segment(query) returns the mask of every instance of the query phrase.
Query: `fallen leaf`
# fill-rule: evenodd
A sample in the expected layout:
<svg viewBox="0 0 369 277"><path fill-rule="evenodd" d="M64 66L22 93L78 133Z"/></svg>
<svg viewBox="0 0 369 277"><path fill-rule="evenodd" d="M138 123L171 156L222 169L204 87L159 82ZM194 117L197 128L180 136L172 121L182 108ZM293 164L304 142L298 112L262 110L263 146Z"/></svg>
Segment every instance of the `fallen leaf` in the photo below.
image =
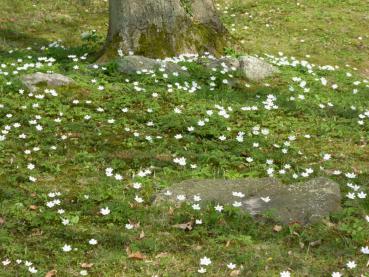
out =
<svg viewBox="0 0 369 277"><path fill-rule="evenodd" d="M174 209L171 207L169 207L168 213L169 215L173 215L174 213Z"/></svg>
<svg viewBox="0 0 369 277"><path fill-rule="evenodd" d="M172 227L180 229L187 231L191 231L193 228L193 222L192 221L185 223L181 224L177 224L172 226Z"/></svg>
<svg viewBox="0 0 369 277"><path fill-rule="evenodd" d="M140 226L140 222L136 223L130 220L128 220L129 224L130 224L135 228L141 227Z"/></svg>
<svg viewBox="0 0 369 277"><path fill-rule="evenodd" d="M231 242L229 239L226 243L225 247L229 247L229 246Z"/></svg>
<svg viewBox="0 0 369 277"><path fill-rule="evenodd" d="M129 247L127 247L126 250L126 252L128 256L128 258L133 259L140 260L144 260L146 258L140 251L132 252L131 251Z"/></svg>
<svg viewBox="0 0 369 277"><path fill-rule="evenodd" d="M0 225L2 225L6 222L5 221L1 216L0 218Z"/></svg>
<svg viewBox="0 0 369 277"><path fill-rule="evenodd" d="M93 263L82 263L79 265L83 268L91 268L93 265Z"/></svg>
<svg viewBox="0 0 369 277"><path fill-rule="evenodd" d="M283 228L283 227L279 225L275 225L273 228L273 231L278 232L280 232Z"/></svg>
<svg viewBox="0 0 369 277"><path fill-rule="evenodd" d="M28 207L32 210L35 210L39 207L35 205L31 205Z"/></svg>
<svg viewBox="0 0 369 277"><path fill-rule="evenodd" d="M146 257L140 252L139 251L131 253L128 257L131 259L144 260Z"/></svg>
<svg viewBox="0 0 369 277"><path fill-rule="evenodd" d="M159 254L154 257L156 258L160 258L168 256L168 253L166 252L161 252L163 253L159 253Z"/></svg>
<svg viewBox="0 0 369 277"><path fill-rule="evenodd" d="M143 239L145 236L145 234L143 230L142 230L139 236L139 239Z"/></svg>
<svg viewBox="0 0 369 277"><path fill-rule="evenodd" d="M48 272L47 272L45 276L46 277L51 277L56 276L57 271L56 270L52 270Z"/></svg>
<svg viewBox="0 0 369 277"><path fill-rule="evenodd" d="M309 247L310 246L314 247L320 245L322 241L320 239L316 241L314 241L309 243Z"/></svg>

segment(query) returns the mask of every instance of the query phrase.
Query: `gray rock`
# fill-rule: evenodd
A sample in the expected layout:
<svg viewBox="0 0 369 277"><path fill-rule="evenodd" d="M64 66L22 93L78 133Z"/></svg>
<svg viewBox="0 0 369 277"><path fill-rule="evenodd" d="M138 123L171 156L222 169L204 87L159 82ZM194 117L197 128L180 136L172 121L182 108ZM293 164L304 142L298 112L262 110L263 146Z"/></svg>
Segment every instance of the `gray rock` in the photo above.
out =
<svg viewBox="0 0 369 277"><path fill-rule="evenodd" d="M68 77L65 76L60 74L54 73L49 74L47 73L36 72L36 73L25 75L21 78L22 83L32 92L38 91L36 85L41 83L45 83L49 86L63 86L68 85L74 83L74 81Z"/></svg>
<svg viewBox="0 0 369 277"><path fill-rule="evenodd" d="M130 74L136 74L138 70L144 73L153 73L161 68L165 68L165 72L170 74L176 72L183 74L187 74L182 70L180 65L172 62L166 62L149 58L142 56L137 56L133 55L131 56L125 56L117 60L118 66L118 71L123 73Z"/></svg>
<svg viewBox="0 0 369 277"><path fill-rule="evenodd" d="M272 75L277 72L278 72L278 69L270 64L258 58L251 56L243 56L239 58L239 62L240 64L239 69L242 75L246 78L252 81L260 81Z"/></svg>
<svg viewBox="0 0 369 277"><path fill-rule="evenodd" d="M210 69L216 68L219 69L227 69L230 71L235 71L239 69L240 63L238 59L230 57L224 57L219 59L213 58L208 58L200 59L199 63Z"/></svg>
<svg viewBox="0 0 369 277"><path fill-rule="evenodd" d="M194 195L199 195L203 202L212 202L224 205L231 205L234 201L238 201L242 203L241 208L257 218L261 217L267 213L272 214L275 220L287 224L293 222L297 222L301 224L306 224L317 221L322 218L328 216L331 212L335 212L341 210L341 197L339 185L331 180L326 178L320 177L301 183L286 185L273 178L260 178L258 179L250 178L235 180L188 180L174 185L169 189L173 194L167 197L163 192L159 193L153 202L157 204L163 201L177 202L177 195L186 195L186 199L192 201ZM241 192L246 196L242 198L233 196L231 192ZM269 196L271 200L267 203L261 199Z"/></svg>

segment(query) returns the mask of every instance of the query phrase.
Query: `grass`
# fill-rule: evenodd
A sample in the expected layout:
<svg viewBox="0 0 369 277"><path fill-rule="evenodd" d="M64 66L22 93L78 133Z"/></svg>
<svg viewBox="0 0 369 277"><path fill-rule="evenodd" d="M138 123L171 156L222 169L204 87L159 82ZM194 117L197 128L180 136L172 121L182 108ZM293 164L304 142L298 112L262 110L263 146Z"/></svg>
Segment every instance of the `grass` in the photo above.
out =
<svg viewBox="0 0 369 277"><path fill-rule="evenodd" d="M232 272L226 265L231 262L237 264L238 276L279 276L281 271L290 271L293 276L329 276L336 271L348 276L368 276L367 257L360 252L361 247L368 245L368 223L364 220L369 211L368 199L348 199L345 194L352 191L346 184L351 181L361 186L361 191L367 192L369 173L369 121L367 116L362 125L358 124L359 116L368 110L368 54L367 1L301 1L299 6L296 1L219 1L223 21L240 42L233 52L257 54L277 64L286 56L316 64L313 75L303 66L280 66L280 73L262 83L249 83L250 87L235 88L222 84L221 79L232 79L226 74L210 72L192 63L185 62L191 77L171 76L167 79L160 73L154 78L147 75L126 76L117 72L113 63L106 70L90 68L91 59L79 59L87 52L89 57L100 48L107 29L107 3L103 1L5 1L0 2L0 44L1 70L10 74L0 76L0 120L2 133L6 138L0 142L0 219L0 261L11 260L8 266L0 265L0 276L43 276L54 268L59 276L79 276L84 262L89 276L198 276L200 258L207 256L212 260L205 276L229 276ZM158 207L151 205L153 194L179 181L191 178L224 178L261 177L267 175L266 159L274 159L275 176L287 183L294 182L293 173L299 174L298 180L307 180L299 175L307 168L314 168L312 176L328 176L341 184L344 209L322 222L307 226L290 225L277 232L273 231L274 219L259 222L231 207L226 207L223 213L215 212L212 205L202 207L202 211L196 211L186 204ZM19 76L26 73L50 70L67 75L76 81L72 86L56 88L58 96L54 97L40 90L43 100L19 91L24 88L19 81ZM192 94L177 88L168 91L168 84L198 82L201 88ZM12 73L18 66L36 62L38 57L54 57L56 62L41 62L42 68L18 69L18 74ZM190 232L177 229L172 226L200 218L204 221ZM271 94L277 97L278 110L266 110L262 102ZM216 105L232 108L229 120L217 115ZM296 136L285 155L273 144L284 145L291 135ZM124 178L121 182L105 175L105 170L110 167ZM271 130L268 136L251 134L255 125ZM184 168L173 163L174 156L187 158L187 164ZM23 263L30 260L39 272L32 275ZM39 48L59 39L64 47ZM320 70L317 65L339 65L335 71ZM209 80L212 75L217 77L215 91L210 91ZM239 131L245 131L245 141L239 144L235 139ZM46 204L57 197L61 205L50 208ZM141 177L136 174L149 167L152 175ZM242 111L242 106L258 106L259 111ZM129 253L138 251L146 258L129 258ZM276 173L287 164L292 165L285 175ZM206 117L211 119L203 128L196 123ZM100 209L109 206L110 214L102 217ZM356 261L356 269L347 269L347 261ZM61 251L65 243L75 248L70 252ZM343 173L356 172L355 180L348 179ZM141 190L132 189L132 182L141 182ZM81 40L82 32L90 32L89 39ZM136 194L144 199L141 205L134 200ZM328 86L321 85L320 77L328 79ZM327 153L333 156L325 162L322 157ZM99 242L92 246L87 242L93 238ZM307 93L301 86L301 80L306 81ZM342 175L331 175L334 170L342 170ZM221 142L217 138L224 134L228 140ZM51 197L50 192L60 192L61 196ZM186 130L191 125L197 129L191 133ZM181 141L174 138L175 134L183 134ZM213 110L215 115L207 116L206 110ZM245 157L253 157L254 162L247 163ZM69 219L69 225L62 225L62 219ZM41 132L35 128L37 123L44 128ZM130 230L125 227L129 222L135 227ZM58 214L57 209L65 209L65 214ZM172 112L179 106L182 114ZM26 167L30 164L36 165L32 171ZM70 54L75 54L78 60L74 62ZM260 148L253 147L254 142L260 143ZM36 182L30 181L29 176L37 178ZM263 53L275 55L268 59ZM338 85L336 91L330 87L334 84ZM22 259L21 265L17 265L16 259ZM18 138L24 132L26 139ZM151 120L155 126L146 125ZM13 123L22 124L17 129ZM320 241L313 247L310 243Z"/></svg>

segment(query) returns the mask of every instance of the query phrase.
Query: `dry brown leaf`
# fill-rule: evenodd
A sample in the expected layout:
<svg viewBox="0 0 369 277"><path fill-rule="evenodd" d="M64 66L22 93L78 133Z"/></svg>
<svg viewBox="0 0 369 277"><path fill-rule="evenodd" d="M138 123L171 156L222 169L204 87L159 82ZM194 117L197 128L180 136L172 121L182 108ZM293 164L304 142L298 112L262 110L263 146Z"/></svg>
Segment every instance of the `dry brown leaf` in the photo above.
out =
<svg viewBox="0 0 369 277"><path fill-rule="evenodd" d="M193 228L193 223L191 220L190 222L179 224L173 225L172 227L180 229L187 231L191 231Z"/></svg>
<svg viewBox="0 0 369 277"><path fill-rule="evenodd" d="M160 258L168 256L168 253L166 252L161 252L163 253L159 253L159 254L154 257L156 258Z"/></svg>
<svg viewBox="0 0 369 277"><path fill-rule="evenodd" d="M229 239L226 243L225 247L229 247L229 246L231 242Z"/></svg>
<svg viewBox="0 0 369 277"><path fill-rule="evenodd" d="M143 260L146 258L141 252L137 251L138 252L134 252L132 253L128 256L130 259Z"/></svg>
<svg viewBox="0 0 369 277"><path fill-rule="evenodd" d="M136 223L130 220L128 220L129 224L130 224L135 228L141 227L140 226L140 222Z"/></svg>
<svg viewBox="0 0 369 277"><path fill-rule="evenodd" d="M56 270L52 270L48 272L47 272L45 276L46 277L51 277L56 276L57 271Z"/></svg>
<svg viewBox="0 0 369 277"><path fill-rule="evenodd" d="M174 210L171 206L170 208L169 206L168 215L173 215L174 214Z"/></svg>
<svg viewBox="0 0 369 277"><path fill-rule="evenodd" d="M273 231L278 232L280 232L283 228L283 227L279 225L275 225L273 228Z"/></svg>
<svg viewBox="0 0 369 277"><path fill-rule="evenodd" d="M235 276L239 276L240 274L240 270L233 270L232 272L231 270L230 276L233 276L231 277Z"/></svg>
<svg viewBox="0 0 369 277"><path fill-rule="evenodd" d="M31 205L28 207L32 210L35 210L39 207L35 205Z"/></svg>
<svg viewBox="0 0 369 277"><path fill-rule="evenodd" d="M142 230L139 236L139 239L143 239L145 236L145 234L143 230Z"/></svg>
<svg viewBox="0 0 369 277"><path fill-rule="evenodd" d="M1 216L0 218L0 225L2 225L6 222L5 221Z"/></svg>
<svg viewBox="0 0 369 277"><path fill-rule="evenodd" d="M93 263L82 263L79 265L83 268L91 268L93 265Z"/></svg>
<svg viewBox="0 0 369 277"><path fill-rule="evenodd" d="M319 239L320 240L314 241L309 243L309 246L313 247L318 246L323 242Z"/></svg>
<svg viewBox="0 0 369 277"><path fill-rule="evenodd" d="M132 259L141 260L145 259L146 258L140 251L132 252L131 251L129 247L127 247L126 250L126 252L128 256L128 258Z"/></svg>

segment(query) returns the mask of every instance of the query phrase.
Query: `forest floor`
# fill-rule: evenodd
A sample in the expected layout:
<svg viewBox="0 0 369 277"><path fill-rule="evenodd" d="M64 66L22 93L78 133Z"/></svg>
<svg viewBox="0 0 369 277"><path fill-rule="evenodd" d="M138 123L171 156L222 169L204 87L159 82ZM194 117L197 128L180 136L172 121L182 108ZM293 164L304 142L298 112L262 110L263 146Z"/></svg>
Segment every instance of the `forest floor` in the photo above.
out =
<svg viewBox="0 0 369 277"><path fill-rule="evenodd" d="M141 75L125 75L118 73L114 65L91 67L91 56L102 46L107 30L107 1L71 0L37 1L1 0L0 8L0 276L177 276L290 276L342 276L368 276L369 242L369 200L367 196L369 180L369 1L363 0L266 0L262 1L234 0L216 2L224 23L241 44L226 51L233 56L245 54L259 55L275 63L286 63L278 67L281 72L260 83L250 82L242 88L233 88L222 81L233 78L226 72L209 72L190 62L181 62L188 68L189 76ZM274 219L258 222L230 206L220 213L211 205L203 205L200 211L187 204L152 206L151 201L155 193L185 179L262 177L270 175L272 167L275 176L287 184L319 176L326 176L341 184L343 210L323 221L307 226L289 225L276 232ZM36 71L61 73L75 80L75 84L32 94L20 83L19 76ZM187 232L172 226L200 218L203 222ZM279 109L265 109L265 99L272 99ZM187 163L181 167L173 161L175 157L184 157ZM204 257L210 258L212 264L205 266L199 264ZM236 139L240 131L246 134L242 144ZM219 109L230 114L229 119L218 115ZM216 77L214 91L208 83ZM267 135L256 134L262 129L269 130ZM244 107L257 107L256 111L245 111ZM210 123L199 125L207 117ZM207 273L197 272L203 266ZM306 178L306 169L313 170Z"/></svg>

